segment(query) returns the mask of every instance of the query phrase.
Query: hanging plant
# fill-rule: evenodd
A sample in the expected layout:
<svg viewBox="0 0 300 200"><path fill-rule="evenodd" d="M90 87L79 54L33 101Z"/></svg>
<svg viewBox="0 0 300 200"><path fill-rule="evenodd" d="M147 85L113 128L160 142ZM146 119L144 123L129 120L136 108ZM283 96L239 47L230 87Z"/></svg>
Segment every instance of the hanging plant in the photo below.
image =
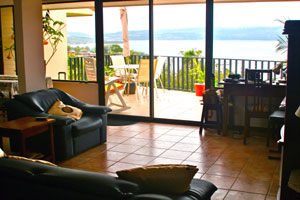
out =
<svg viewBox="0 0 300 200"><path fill-rule="evenodd" d="M45 68L57 51L57 48L60 42L62 42L62 39L64 36L62 32L62 30L65 26L64 22L60 21L53 20L50 16L50 12L51 11L47 10L44 17L43 18L43 44L45 45L50 44L52 49L52 52L50 56L46 61L45 64Z"/></svg>

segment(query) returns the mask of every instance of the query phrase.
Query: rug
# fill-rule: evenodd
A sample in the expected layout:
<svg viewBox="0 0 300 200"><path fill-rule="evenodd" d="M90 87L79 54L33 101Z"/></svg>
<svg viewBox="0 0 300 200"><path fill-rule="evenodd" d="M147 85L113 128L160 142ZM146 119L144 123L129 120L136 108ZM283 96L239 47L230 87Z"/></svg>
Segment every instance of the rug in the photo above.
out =
<svg viewBox="0 0 300 200"><path fill-rule="evenodd" d="M135 124L137 123L137 121L133 121L121 119L108 119L107 125L110 126L123 126Z"/></svg>

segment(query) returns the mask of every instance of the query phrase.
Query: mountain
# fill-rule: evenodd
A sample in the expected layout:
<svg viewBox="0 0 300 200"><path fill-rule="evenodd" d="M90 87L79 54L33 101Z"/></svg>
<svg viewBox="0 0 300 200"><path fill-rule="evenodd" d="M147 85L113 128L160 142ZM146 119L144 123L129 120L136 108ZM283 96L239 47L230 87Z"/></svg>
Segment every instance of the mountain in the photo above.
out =
<svg viewBox="0 0 300 200"><path fill-rule="evenodd" d="M92 35L87 34L79 32L69 32L67 33L68 39L68 43L69 45L76 44L77 44L94 43L95 41L95 37Z"/></svg>
<svg viewBox="0 0 300 200"><path fill-rule="evenodd" d="M217 40L276 40L278 36L282 34L283 27L240 27L236 28L214 28L214 39ZM157 40L201 40L205 39L205 28L187 28L185 29L175 29L171 30L167 29L163 30L158 30L154 32L154 39ZM76 44L91 43L95 42L95 37L87 34L75 32L68 32L68 44ZM149 40L149 34L148 30L141 30L137 31L129 31L129 40ZM114 33L108 33L103 36L106 42L122 42L122 32L116 32Z"/></svg>

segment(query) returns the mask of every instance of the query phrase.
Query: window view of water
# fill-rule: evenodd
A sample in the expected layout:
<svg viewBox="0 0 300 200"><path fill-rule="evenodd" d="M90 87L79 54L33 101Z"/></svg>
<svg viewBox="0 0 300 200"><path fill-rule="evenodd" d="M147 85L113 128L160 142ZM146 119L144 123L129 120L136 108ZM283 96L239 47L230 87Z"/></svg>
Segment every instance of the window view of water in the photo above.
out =
<svg viewBox="0 0 300 200"><path fill-rule="evenodd" d="M286 60L286 53L284 54L275 51L275 47L278 41L238 40L214 40L214 50L213 54L214 58L221 58L244 59L268 60L272 60L279 61ZM154 55L159 56L180 56L180 51L186 51L191 49L196 48L203 51L202 56L205 56L205 40L156 40L154 44ZM130 42L130 49L148 54L149 50L149 40L134 40ZM90 43L88 44L75 44L70 46L82 46L80 47L88 46L92 48L96 47L94 43ZM122 43L118 44L122 47Z"/></svg>

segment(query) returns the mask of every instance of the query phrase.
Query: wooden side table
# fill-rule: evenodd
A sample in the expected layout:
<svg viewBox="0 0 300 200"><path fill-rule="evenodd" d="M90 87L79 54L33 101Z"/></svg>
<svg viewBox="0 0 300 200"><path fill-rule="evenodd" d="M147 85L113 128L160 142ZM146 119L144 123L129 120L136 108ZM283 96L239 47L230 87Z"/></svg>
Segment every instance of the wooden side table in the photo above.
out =
<svg viewBox="0 0 300 200"><path fill-rule="evenodd" d="M56 120L55 119L51 119L49 118L43 121L38 121L33 117L23 117L25 118L21 118L14 120L13 120L6 122L0 123L0 144L2 147L2 137L5 136L3 137L17 138L21 145L21 155L26 157L26 147L25 142L26 138L28 138L42 133L46 131L48 131L50 136L51 150L51 154L50 159L54 164L55 162L54 142L53 137L53 124Z"/></svg>

